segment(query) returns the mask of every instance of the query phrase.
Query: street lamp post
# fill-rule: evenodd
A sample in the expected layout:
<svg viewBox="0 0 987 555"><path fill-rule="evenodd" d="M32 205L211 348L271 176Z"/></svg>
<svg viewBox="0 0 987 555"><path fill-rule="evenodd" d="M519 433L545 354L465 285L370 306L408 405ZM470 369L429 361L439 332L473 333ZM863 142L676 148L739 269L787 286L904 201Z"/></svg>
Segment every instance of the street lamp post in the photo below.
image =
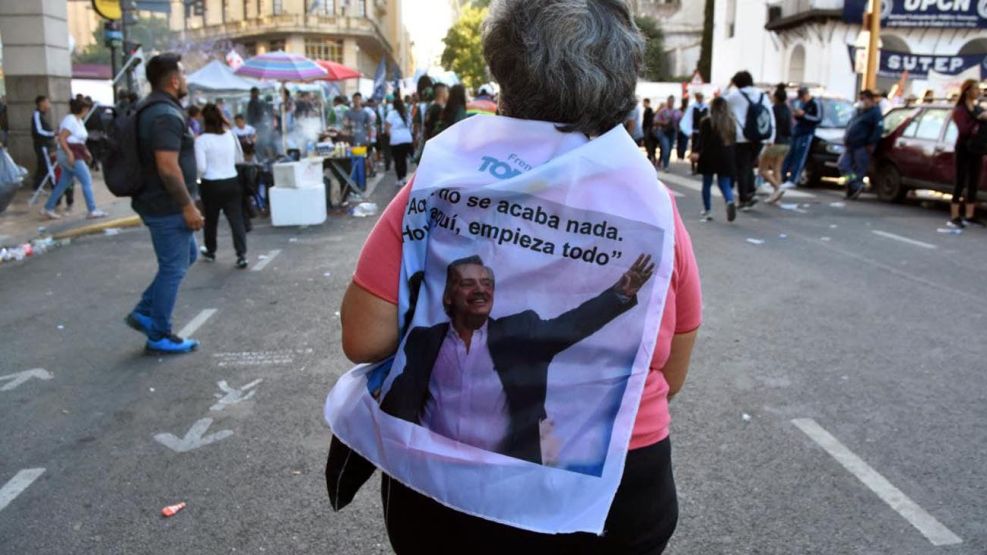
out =
<svg viewBox="0 0 987 555"><path fill-rule="evenodd" d="M881 0L870 0L871 7L867 21L869 25L869 38L866 70L863 82L865 89L872 90L876 89L877 83L877 75L879 68L880 22L881 4Z"/></svg>
<svg viewBox="0 0 987 555"><path fill-rule="evenodd" d="M124 0L120 2L122 18L121 16L121 27L123 43L123 63L126 70L125 82L127 92L132 93L134 89L133 75L130 60L133 54L130 50L129 29L131 22L131 10L134 6L130 0Z"/></svg>

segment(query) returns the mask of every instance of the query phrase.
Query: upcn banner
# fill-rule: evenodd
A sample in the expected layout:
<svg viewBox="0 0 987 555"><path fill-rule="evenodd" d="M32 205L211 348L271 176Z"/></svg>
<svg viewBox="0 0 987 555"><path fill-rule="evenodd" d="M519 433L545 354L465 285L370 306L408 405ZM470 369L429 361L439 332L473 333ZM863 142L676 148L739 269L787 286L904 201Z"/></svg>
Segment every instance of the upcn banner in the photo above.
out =
<svg viewBox="0 0 987 555"><path fill-rule="evenodd" d="M886 0L882 2L881 16L882 26L892 28L922 27L927 28L987 28L987 0ZM865 0L844 0L843 20L849 23L860 23L869 1Z"/></svg>
<svg viewBox="0 0 987 555"><path fill-rule="evenodd" d="M944 75L957 75L966 71L973 67L978 67L982 75L987 75L987 58L984 54L970 55L945 55L923 54L885 50L881 49L880 58L879 75L887 77L897 77L906 70L912 78L926 78L930 71ZM856 48L852 45L848 45L851 67L854 63Z"/></svg>

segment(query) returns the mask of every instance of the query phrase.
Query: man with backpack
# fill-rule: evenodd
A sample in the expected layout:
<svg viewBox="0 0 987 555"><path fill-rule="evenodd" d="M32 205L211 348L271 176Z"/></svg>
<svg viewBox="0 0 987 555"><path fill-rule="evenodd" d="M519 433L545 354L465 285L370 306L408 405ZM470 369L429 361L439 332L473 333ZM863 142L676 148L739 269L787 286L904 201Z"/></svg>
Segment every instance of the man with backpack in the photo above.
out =
<svg viewBox="0 0 987 555"><path fill-rule="evenodd" d="M798 89L797 95L797 101L792 111L795 119L795 125L793 129L791 147L782 167L783 187L791 187L798 183L805 166L815 133L816 128L822 120L822 110L818 101L813 98L808 88L803 86Z"/></svg>
<svg viewBox="0 0 987 555"><path fill-rule="evenodd" d="M739 198L738 206L743 211L749 211L756 203L753 169L763 145L774 143L775 125L769 97L765 92L755 87L751 74L747 71L740 71L730 80L734 90L725 96L737 123L737 130L735 156L736 179Z"/></svg>
<svg viewBox="0 0 987 555"><path fill-rule="evenodd" d="M177 337L172 331L171 318L180 285L189 267L198 256L194 233L203 227L203 218L193 201L197 195L194 138L189 130L180 100L189 93L179 54L164 53L154 57L146 64L146 77L152 88L151 94L140 102L131 115L118 115L110 142L110 151L104 162L107 184L116 195L132 196L132 206L149 230L158 263L158 272L135 308L126 318L127 325L147 335L146 348L149 352L172 354L192 352L200 345L197 340ZM129 189L127 176L136 176L136 188L131 184Z"/></svg>

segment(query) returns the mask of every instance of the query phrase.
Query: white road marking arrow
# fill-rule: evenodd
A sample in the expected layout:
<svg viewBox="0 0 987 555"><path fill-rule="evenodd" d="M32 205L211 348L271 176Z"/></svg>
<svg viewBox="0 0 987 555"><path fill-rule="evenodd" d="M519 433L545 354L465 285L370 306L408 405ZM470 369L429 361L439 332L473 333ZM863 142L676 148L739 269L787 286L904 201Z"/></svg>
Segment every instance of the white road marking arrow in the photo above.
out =
<svg viewBox="0 0 987 555"><path fill-rule="evenodd" d="M29 380L33 378L44 380L51 380L54 376L45 369L36 368L4 376L0 376L0 381L7 380L11 380L0 389L0 391L7 391L12 390Z"/></svg>
<svg viewBox="0 0 987 555"><path fill-rule="evenodd" d="M255 387L264 380L258 379L245 385L238 389L231 388L225 380L216 383L223 393L213 394L219 401L210 408L211 411L220 411L230 405L236 404L249 399L253 397L256 391L247 391Z"/></svg>
<svg viewBox="0 0 987 555"><path fill-rule="evenodd" d="M160 443L176 452L181 453L190 451L224 439L233 435L233 431L229 430L224 430L203 436L213 422L213 418L203 418L194 423L183 439L169 433L160 433L155 435L154 439Z"/></svg>

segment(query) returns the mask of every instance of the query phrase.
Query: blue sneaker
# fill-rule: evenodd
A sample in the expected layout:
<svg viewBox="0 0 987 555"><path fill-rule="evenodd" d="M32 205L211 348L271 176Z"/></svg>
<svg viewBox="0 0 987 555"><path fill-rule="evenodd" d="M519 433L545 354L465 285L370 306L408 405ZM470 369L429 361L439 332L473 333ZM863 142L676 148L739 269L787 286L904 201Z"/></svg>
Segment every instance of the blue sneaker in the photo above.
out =
<svg viewBox="0 0 987 555"><path fill-rule="evenodd" d="M151 336L152 324L150 317L135 311L127 315L124 321L127 326L147 336Z"/></svg>
<svg viewBox="0 0 987 555"><path fill-rule="evenodd" d="M149 352L164 354L182 354L194 351L199 347L199 341L192 339L183 339L172 334L170 334L157 340L148 339L146 345L146 350Z"/></svg>

